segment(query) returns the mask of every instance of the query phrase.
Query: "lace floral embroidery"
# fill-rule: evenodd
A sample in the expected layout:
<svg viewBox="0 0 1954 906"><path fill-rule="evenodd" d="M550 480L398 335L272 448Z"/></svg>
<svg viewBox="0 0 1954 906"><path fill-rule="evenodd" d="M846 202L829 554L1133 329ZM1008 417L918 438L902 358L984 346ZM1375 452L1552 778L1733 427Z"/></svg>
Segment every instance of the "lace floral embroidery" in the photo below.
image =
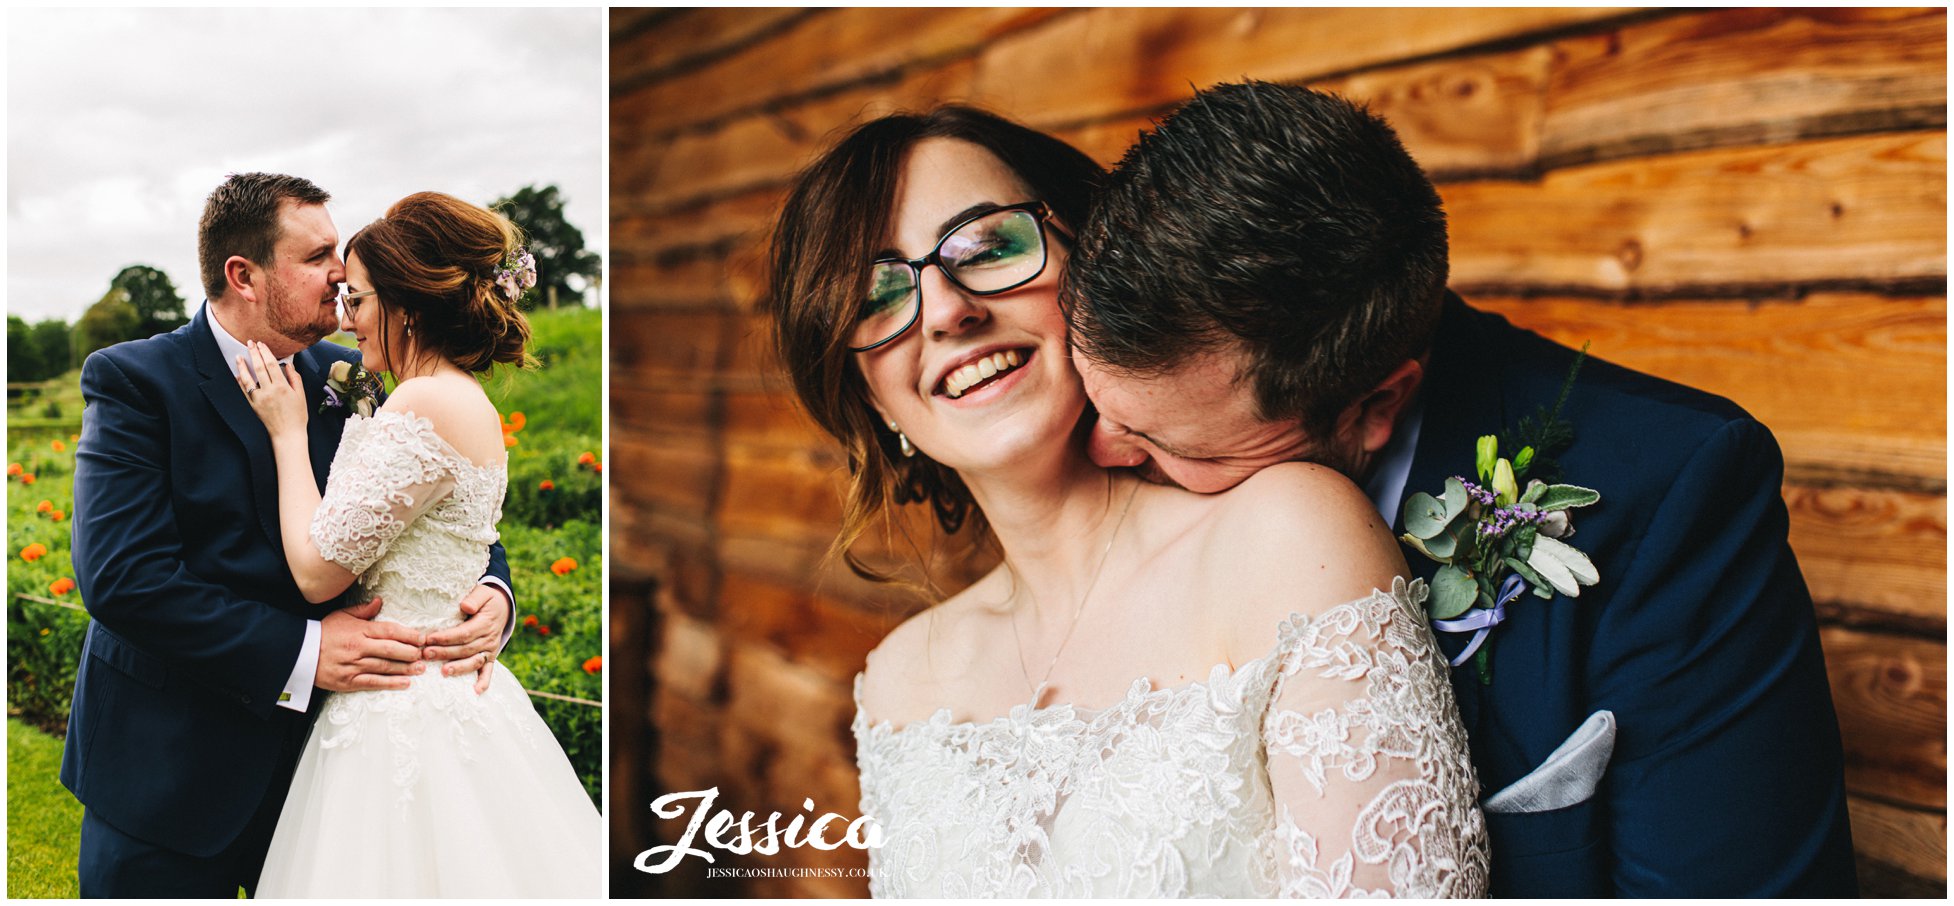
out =
<svg viewBox="0 0 1954 906"><path fill-rule="evenodd" d="M876 896L1481 896L1486 889L1487 855L1475 780L1442 659L1419 612L1427 589L1399 583L1313 616L1293 615L1279 626L1274 651L1233 670L1216 665L1205 682L1158 690L1138 679L1121 702L1095 713L1064 705L1041 709L1022 706L989 722L953 722L947 709L901 728L871 723L861 709L858 676L856 731L864 811L883 825L888 845L871 853L871 889Z"/></svg>
<svg viewBox="0 0 1954 906"><path fill-rule="evenodd" d="M486 568L506 488L505 468L475 466L438 435L428 419L394 411L349 420L320 506L309 531L323 557L360 574L355 597L384 599L378 618L429 631L454 625L463 620L457 604L479 581ZM512 675L502 667L485 695L473 693L473 675L442 677L434 663L405 690L332 694L314 731L323 750L343 749L368 744L373 731L382 729L399 803L408 804L419 777L418 742L438 723L467 753L471 741L489 733L488 708L532 708ZM527 724L518 723L529 746L540 745Z"/></svg>

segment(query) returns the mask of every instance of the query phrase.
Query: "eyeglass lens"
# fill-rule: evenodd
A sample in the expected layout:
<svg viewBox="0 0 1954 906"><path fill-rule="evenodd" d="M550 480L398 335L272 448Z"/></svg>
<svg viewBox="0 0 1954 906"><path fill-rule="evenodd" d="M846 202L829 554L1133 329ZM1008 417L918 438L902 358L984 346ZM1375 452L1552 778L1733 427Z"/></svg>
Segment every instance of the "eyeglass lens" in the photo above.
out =
<svg viewBox="0 0 1954 906"><path fill-rule="evenodd" d="M1005 291L1032 280L1044 269L1045 251L1038 217L1030 211L1013 209L995 212L976 218L943 237L931 258L953 282L972 293L987 294ZM873 264L869 295L851 341L853 347L867 347L888 339L907 328L915 316L920 300L919 271L906 261L884 261Z"/></svg>

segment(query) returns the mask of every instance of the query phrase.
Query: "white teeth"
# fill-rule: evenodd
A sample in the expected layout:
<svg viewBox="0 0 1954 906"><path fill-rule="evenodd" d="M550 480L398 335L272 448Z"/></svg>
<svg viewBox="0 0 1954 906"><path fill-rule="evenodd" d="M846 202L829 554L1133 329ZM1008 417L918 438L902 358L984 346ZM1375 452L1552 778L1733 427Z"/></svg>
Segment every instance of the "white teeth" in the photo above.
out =
<svg viewBox="0 0 1954 906"><path fill-rule="evenodd" d="M946 394L951 398L958 398L972 386L1022 364L1023 358L1017 350L1010 350L989 355L952 371L944 380Z"/></svg>

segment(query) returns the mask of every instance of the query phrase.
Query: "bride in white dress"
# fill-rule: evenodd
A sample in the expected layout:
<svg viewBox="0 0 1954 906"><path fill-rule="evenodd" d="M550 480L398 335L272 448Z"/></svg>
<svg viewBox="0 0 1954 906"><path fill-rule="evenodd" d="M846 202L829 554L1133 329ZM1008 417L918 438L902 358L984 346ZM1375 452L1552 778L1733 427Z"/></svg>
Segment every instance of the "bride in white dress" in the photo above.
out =
<svg viewBox="0 0 1954 906"><path fill-rule="evenodd" d="M1361 490L1330 469L1297 463L1268 468L1226 494L1202 496L1096 468L1083 451L1087 400L1070 359L1056 290L1098 166L1057 140L965 107L883 118L857 129L802 174L781 215L774 242L769 299L778 349L804 407L846 450L850 478L837 548L863 576L880 576L849 550L872 520L906 502L927 502L945 531L987 533L1004 555L998 569L900 626L871 654L856 687L856 734L864 813L880 824L885 843L870 853L871 892L879 896L1484 896L1489 862L1477 786L1444 664L1423 616L1424 584L1410 583L1396 543Z"/></svg>
<svg viewBox="0 0 1954 906"><path fill-rule="evenodd" d="M484 574L506 490L505 457L498 415L471 373L523 360L528 329L514 303L522 285L520 235L500 216L449 196L423 192L404 199L348 242L344 328L356 335L366 368L390 371L400 383L375 412L350 417L321 498L307 450L305 392L258 344L239 366L239 381L272 437L279 475L281 529L289 566L309 600L332 601L354 584L356 601L383 600L378 617L430 633L462 622L457 603ZM264 897L358 896L589 897L599 895L600 817L567 758L511 673L487 652L451 665L429 660L403 689L332 694L324 705L305 746L270 846L257 894Z"/></svg>

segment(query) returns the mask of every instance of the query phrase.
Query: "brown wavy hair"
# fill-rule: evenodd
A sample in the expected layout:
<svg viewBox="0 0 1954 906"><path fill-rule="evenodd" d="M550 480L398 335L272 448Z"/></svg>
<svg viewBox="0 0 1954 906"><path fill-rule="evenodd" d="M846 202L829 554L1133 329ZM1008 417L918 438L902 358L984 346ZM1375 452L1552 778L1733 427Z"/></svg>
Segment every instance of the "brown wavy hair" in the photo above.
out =
<svg viewBox="0 0 1954 906"><path fill-rule="evenodd" d="M522 231L501 214L443 193L419 192L397 201L382 217L358 231L346 244L345 257L359 256L381 299L381 353L391 368L397 365L386 346L390 313L403 317L424 351L434 353L473 373L488 372L496 363L527 367L536 363L526 350L531 328L514 300L507 299L495 282L497 268L522 248Z"/></svg>
<svg viewBox="0 0 1954 906"><path fill-rule="evenodd" d="M857 575L875 581L894 581L891 575L871 569L851 549L876 516L892 517L896 506L926 502L946 535L970 528L975 539L987 534L983 516L958 473L922 454L902 457L895 435L878 418L848 340L868 292L869 266L889 229L896 189L909 150L927 138L950 138L972 143L996 155L1067 225L1082 224L1103 169L1087 155L1061 140L973 107L949 104L926 113L897 113L857 126L801 172L776 221L768 262L769 280L760 306L771 317L775 350L801 404L817 424L842 445L850 477L844 493L842 524L827 556L840 556Z"/></svg>

